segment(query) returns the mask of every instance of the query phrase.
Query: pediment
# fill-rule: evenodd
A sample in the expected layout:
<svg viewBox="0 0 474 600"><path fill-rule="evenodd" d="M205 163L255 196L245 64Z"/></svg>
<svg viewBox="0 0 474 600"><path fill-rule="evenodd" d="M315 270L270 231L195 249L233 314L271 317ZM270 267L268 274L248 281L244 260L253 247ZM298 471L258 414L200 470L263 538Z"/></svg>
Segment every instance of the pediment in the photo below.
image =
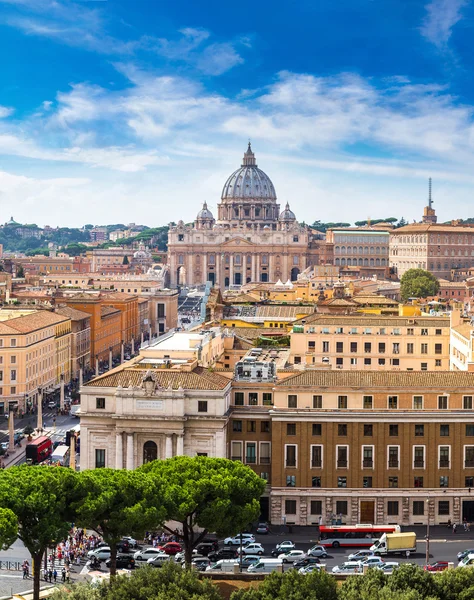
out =
<svg viewBox="0 0 474 600"><path fill-rule="evenodd" d="M244 238L239 236L238 236L222 243L222 246L226 248L233 247L253 247L256 245L254 242L250 242Z"/></svg>

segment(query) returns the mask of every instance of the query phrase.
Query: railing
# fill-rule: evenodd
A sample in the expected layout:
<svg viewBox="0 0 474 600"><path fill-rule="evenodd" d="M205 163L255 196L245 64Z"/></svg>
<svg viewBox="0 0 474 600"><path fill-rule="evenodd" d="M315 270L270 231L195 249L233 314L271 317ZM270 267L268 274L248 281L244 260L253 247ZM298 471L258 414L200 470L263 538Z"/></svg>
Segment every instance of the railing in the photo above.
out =
<svg viewBox="0 0 474 600"><path fill-rule="evenodd" d="M246 463L249 464L255 464L256 462L256 457L254 456L246 456Z"/></svg>
<svg viewBox="0 0 474 600"><path fill-rule="evenodd" d="M366 468L373 468L373 459L363 459L363 467Z"/></svg>
<svg viewBox="0 0 474 600"><path fill-rule="evenodd" d="M414 467L417 468L424 468L424 460L422 459L415 459L414 462ZM474 465L474 461L472 461L473 463L473 467Z"/></svg>
<svg viewBox="0 0 474 600"><path fill-rule="evenodd" d="M439 468L449 468L450 464L450 463L449 459L440 459L439 464Z"/></svg>
<svg viewBox="0 0 474 600"><path fill-rule="evenodd" d="M337 468L347 468L348 461L346 460L341 459L337 461Z"/></svg>
<svg viewBox="0 0 474 600"><path fill-rule="evenodd" d="M321 468L322 466L322 461L319 459L313 459L311 463L311 466L314 468Z"/></svg>
<svg viewBox="0 0 474 600"><path fill-rule="evenodd" d="M465 468L472 467L474 467L474 459L466 459L464 464Z"/></svg>
<svg viewBox="0 0 474 600"><path fill-rule="evenodd" d="M398 468L399 466L399 461L396 459L392 459L390 460L389 461L389 468Z"/></svg>

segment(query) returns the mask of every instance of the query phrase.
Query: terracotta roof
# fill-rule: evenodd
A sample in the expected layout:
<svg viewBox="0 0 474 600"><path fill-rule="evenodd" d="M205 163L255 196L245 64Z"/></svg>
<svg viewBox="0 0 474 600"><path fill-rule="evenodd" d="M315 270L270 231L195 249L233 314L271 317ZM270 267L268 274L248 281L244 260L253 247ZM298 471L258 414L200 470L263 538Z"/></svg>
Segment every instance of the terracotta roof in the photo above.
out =
<svg viewBox="0 0 474 600"><path fill-rule="evenodd" d="M318 305L321 306L332 306L351 307L355 307L356 303L349 299L341 298L332 298L319 302Z"/></svg>
<svg viewBox="0 0 474 600"><path fill-rule="evenodd" d="M467 339L469 339L472 331L474 331L474 328L468 323L463 323L461 324L453 327L452 330L458 333L462 336Z"/></svg>
<svg viewBox="0 0 474 600"><path fill-rule="evenodd" d="M102 306L101 309L101 316L103 317L108 316L115 313L120 313L120 309L119 309L112 307L106 306Z"/></svg>
<svg viewBox="0 0 474 600"><path fill-rule="evenodd" d="M230 380L226 377L202 367L198 367L191 372L184 372L161 369L153 370L157 381L160 386L166 389L171 386L173 390L180 388L194 390L222 390L226 388ZM132 368L125 368L112 373L107 373L92 380L84 385L87 387L111 387L115 388L120 386L125 388L137 386L141 387L143 377L148 369Z"/></svg>
<svg viewBox="0 0 474 600"><path fill-rule="evenodd" d="M123 301L132 300L136 298L136 294L132 294L121 292L109 292L107 293L101 293L101 298L105 300L118 301Z"/></svg>
<svg viewBox="0 0 474 600"><path fill-rule="evenodd" d="M292 387L292 388L301 386L314 388L327 387L332 389L345 388L398 388L403 391L417 388L474 388L474 372L456 371L433 372L425 371L369 371L319 370L308 370L279 382L276 386Z"/></svg>
<svg viewBox="0 0 474 600"><path fill-rule="evenodd" d="M257 307L256 317L271 318L278 319L279 317L284 318L296 318L297 315L311 314L315 312L315 306L293 306L283 305L285 306L277 305L265 305Z"/></svg>
<svg viewBox="0 0 474 600"><path fill-rule="evenodd" d="M19 317L14 317L5 321L0 323L0 324L4 326L0 332L8 334L12 332L26 333L49 326L58 324L69 320L68 317L55 314L46 310L40 310L31 314ZM4 329L6 325L8 329Z"/></svg>
<svg viewBox="0 0 474 600"><path fill-rule="evenodd" d="M330 325L334 325L350 327L363 326L367 327L374 326L382 326L403 327L407 326L428 327L449 327L450 323L449 317L403 317L395 315L379 316L381 315L362 315L359 313L352 315L328 315L318 313L299 320L299 324L303 319L307 325L316 323L322 326Z"/></svg>
<svg viewBox="0 0 474 600"><path fill-rule="evenodd" d="M55 310L56 314L60 314L69 318L74 321L81 320L88 318L91 318L91 314L68 306L61 306Z"/></svg>
<svg viewBox="0 0 474 600"><path fill-rule="evenodd" d="M391 231L391 235L400 235L418 232L449 233L474 233L474 228L460 225L444 224L416 223L414 224L410 224L400 228Z"/></svg>
<svg viewBox="0 0 474 600"><path fill-rule="evenodd" d="M233 333L237 336L245 340L254 340L261 336L270 337L276 337L281 336L288 335L288 332L286 328L268 328L238 327L233 328L228 328L229 332Z"/></svg>

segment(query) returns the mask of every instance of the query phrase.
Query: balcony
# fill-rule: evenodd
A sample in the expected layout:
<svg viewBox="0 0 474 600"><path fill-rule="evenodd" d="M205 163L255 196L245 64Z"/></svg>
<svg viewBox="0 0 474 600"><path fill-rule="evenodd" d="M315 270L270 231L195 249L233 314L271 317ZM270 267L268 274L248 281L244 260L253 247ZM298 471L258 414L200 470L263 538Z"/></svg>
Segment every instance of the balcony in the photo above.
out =
<svg viewBox="0 0 474 600"><path fill-rule="evenodd" d="M246 461L245 459L246 464L255 464L256 462L256 457L254 456L246 456Z"/></svg>
<svg viewBox="0 0 474 600"><path fill-rule="evenodd" d="M398 459L390 459L388 464L389 468L399 468L399 463Z"/></svg>
<svg viewBox="0 0 474 600"><path fill-rule="evenodd" d="M414 467L417 468L424 468L424 460L422 459L415 459L414 462ZM474 461L472 461L473 463L473 467L474 465Z"/></svg>
<svg viewBox="0 0 474 600"><path fill-rule="evenodd" d="M366 468L373 468L373 459L363 459L363 467Z"/></svg>
<svg viewBox="0 0 474 600"><path fill-rule="evenodd" d="M439 462L439 468L450 468L450 463L449 459L440 459Z"/></svg>
<svg viewBox="0 0 474 600"><path fill-rule="evenodd" d="M337 461L337 468L347 468L348 464L348 461L346 460L341 459Z"/></svg>

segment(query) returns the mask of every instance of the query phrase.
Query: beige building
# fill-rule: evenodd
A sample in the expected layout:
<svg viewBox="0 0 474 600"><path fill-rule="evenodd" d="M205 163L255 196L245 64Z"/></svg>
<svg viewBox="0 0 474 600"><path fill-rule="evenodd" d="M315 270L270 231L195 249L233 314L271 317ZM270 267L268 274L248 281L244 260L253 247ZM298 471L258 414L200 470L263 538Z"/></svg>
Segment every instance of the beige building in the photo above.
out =
<svg viewBox="0 0 474 600"><path fill-rule="evenodd" d="M450 370L474 371L474 328L470 320L462 318L459 310L453 310L450 315L451 324L450 333Z"/></svg>
<svg viewBox="0 0 474 600"><path fill-rule="evenodd" d="M326 241L334 246L334 266L343 268L348 267L358 267L358 272L368 276L377 275L382 278L389 264L389 237L390 227L374 226L368 225L361 227L330 229L326 232Z"/></svg>
<svg viewBox="0 0 474 600"><path fill-rule="evenodd" d="M69 318L71 322L71 378L79 379L79 373L80 369L90 368L91 364L91 314L66 306L55 308L56 313Z"/></svg>
<svg viewBox="0 0 474 600"><path fill-rule="evenodd" d="M309 368L313 365L321 364L336 369L350 370L419 371L435 371L448 370L450 357L449 345L450 339L450 322L448 317L406 317L352 314L342 315L313 314L306 317L294 325L291 337L291 347L290 362L297 368Z"/></svg>

